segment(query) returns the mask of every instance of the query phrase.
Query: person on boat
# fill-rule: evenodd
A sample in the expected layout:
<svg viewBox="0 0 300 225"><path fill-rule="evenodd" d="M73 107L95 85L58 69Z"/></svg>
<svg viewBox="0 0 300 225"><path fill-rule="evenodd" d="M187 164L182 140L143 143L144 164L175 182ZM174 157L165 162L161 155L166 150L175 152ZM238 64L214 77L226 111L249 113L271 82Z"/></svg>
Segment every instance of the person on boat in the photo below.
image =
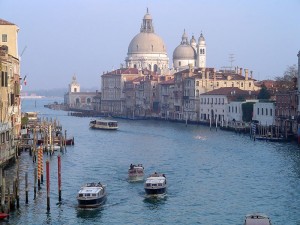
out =
<svg viewBox="0 0 300 225"><path fill-rule="evenodd" d="M130 164L130 169L133 169L134 168L133 164Z"/></svg>

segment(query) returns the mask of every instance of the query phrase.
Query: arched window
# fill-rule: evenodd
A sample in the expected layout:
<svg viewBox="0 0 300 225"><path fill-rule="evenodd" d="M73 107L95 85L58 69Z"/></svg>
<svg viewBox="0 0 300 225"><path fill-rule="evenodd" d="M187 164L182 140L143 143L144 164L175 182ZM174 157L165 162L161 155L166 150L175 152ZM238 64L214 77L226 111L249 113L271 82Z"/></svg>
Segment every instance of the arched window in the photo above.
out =
<svg viewBox="0 0 300 225"><path fill-rule="evenodd" d="M181 61L179 61L179 66L181 66Z"/></svg>
<svg viewBox="0 0 300 225"><path fill-rule="evenodd" d="M152 66L151 68L151 64L150 65L149 63L148 68L151 72Z"/></svg>
<svg viewBox="0 0 300 225"><path fill-rule="evenodd" d="M80 99L78 98L76 98L76 100L75 104L78 105L80 104Z"/></svg>
<svg viewBox="0 0 300 225"><path fill-rule="evenodd" d="M91 103L91 99L89 98L87 98L87 104L90 104Z"/></svg>
<svg viewBox="0 0 300 225"><path fill-rule="evenodd" d="M154 72L157 72L158 68L157 64L154 64Z"/></svg>
<svg viewBox="0 0 300 225"><path fill-rule="evenodd" d="M134 64L134 68L137 68L137 66L138 65Z"/></svg>

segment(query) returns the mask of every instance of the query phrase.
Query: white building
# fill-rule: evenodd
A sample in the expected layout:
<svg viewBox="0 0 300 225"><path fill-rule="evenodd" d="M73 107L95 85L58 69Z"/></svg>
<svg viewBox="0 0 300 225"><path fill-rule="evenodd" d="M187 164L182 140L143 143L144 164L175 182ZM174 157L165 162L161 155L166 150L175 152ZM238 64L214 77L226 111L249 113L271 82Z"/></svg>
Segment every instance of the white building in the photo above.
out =
<svg viewBox="0 0 300 225"><path fill-rule="evenodd" d="M235 87L224 87L207 92L200 95L200 121L206 122L210 122L214 123L217 122L221 124L224 123L228 124L229 121L242 121L242 115L243 117L242 108L242 104L247 100L251 99L251 101L256 98L257 92L252 92L246 91Z"/></svg>
<svg viewBox="0 0 300 225"><path fill-rule="evenodd" d="M253 113L253 120L257 120L261 125L267 126L271 125L275 125L275 103L273 102L258 102L254 104Z"/></svg>
<svg viewBox="0 0 300 225"><path fill-rule="evenodd" d="M72 79L71 83L69 84L69 88L68 92L64 95L64 104L68 106L69 108L73 109L90 110L94 109L93 104L93 98L99 94L96 92L81 92L79 83L77 81L76 76L73 76Z"/></svg>
<svg viewBox="0 0 300 225"><path fill-rule="evenodd" d="M196 67L205 68L206 66L206 44L202 32L198 40L197 44L193 35L192 38L189 44L188 39L188 37L185 31L184 29L184 31L181 43L175 49L173 53L173 63L174 69L178 70L182 70L188 68L189 66Z"/></svg>
<svg viewBox="0 0 300 225"><path fill-rule="evenodd" d="M148 69L151 71L158 72L169 68L169 59L167 55L167 49L165 43L161 37L154 33L154 27L152 23L152 18L147 9L145 16L143 17L143 21L140 29L140 33L135 36L131 41L129 45L128 50L127 57L125 58L126 66L127 68Z"/></svg>

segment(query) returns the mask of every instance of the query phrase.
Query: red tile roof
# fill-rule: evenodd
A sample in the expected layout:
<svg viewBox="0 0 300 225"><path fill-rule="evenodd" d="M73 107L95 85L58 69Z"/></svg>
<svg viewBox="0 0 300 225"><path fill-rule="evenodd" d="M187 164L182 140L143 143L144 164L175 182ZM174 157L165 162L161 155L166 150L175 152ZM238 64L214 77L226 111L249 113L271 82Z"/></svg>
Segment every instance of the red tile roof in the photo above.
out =
<svg viewBox="0 0 300 225"><path fill-rule="evenodd" d="M4 20L0 18L0 25L16 25L8 21Z"/></svg>

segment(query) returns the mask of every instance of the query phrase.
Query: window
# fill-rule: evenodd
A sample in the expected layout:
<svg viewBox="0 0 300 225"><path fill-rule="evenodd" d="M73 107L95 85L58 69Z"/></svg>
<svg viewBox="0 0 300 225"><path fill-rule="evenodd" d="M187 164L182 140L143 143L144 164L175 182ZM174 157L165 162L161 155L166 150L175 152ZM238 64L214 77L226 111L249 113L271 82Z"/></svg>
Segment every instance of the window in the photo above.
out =
<svg viewBox="0 0 300 225"><path fill-rule="evenodd" d="M259 108L257 108L257 115L259 115Z"/></svg>
<svg viewBox="0 0 300 225"><path fill-rule="evenodd" d="M229 107L229 114L230 112L230 105Z"/></svg>
<svg viewBox="0 0 300 225"><path fill-rule="evenodd" d="M199 86L199 81L196 81L196 86Z"/></svg>
<svg viewBox="0 0 300 225"><path fill-rule="evenodd" d="M261 111L261 115L264 115L264 111L262 107Z"/></svg>
<svg viewBox="0 0 300 225"><path fill-rule="evenodd" d="M268 116L268 109L266 107L266 116Z"/></svg>
<svg viewBox="0 0 300 225"><path fill-rule="evenodd" d="M2 42L7 42L7 34L2 34Z"/></svg>
<svg viewBox="0 0 300 225"><path fill-rule="evenodd" d="M270 109L270 116L272 116L272 109Z"/></svg>
<svg viewBox="0 0 300 225"><path fill-rule="evenodd" d="M181 61L179 61L179 66L181 66Z"/></svg>

